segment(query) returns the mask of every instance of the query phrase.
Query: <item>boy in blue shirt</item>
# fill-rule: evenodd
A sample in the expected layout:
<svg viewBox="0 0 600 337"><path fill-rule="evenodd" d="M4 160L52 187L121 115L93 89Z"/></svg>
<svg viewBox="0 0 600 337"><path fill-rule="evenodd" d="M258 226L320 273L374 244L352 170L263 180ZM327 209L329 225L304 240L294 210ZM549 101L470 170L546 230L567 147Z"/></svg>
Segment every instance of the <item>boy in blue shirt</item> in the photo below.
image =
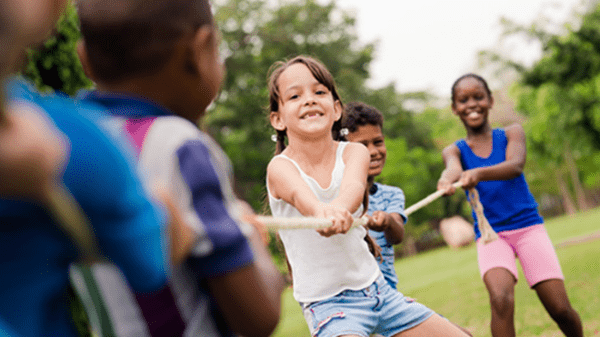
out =
<svg viewBox="0 0 600 337"><path fill-rule="evenodd" d="M219 336L233 332L244 335L269 335L278 323L283 280L256 231L240 220L241 207L232 190L231 167L228 158L210 137L199 130L195 124L218 93L225 72L218 55L219 39L208 0L181 0L161 1L131 0L116 6L109 0L80 0L78 6L83 41L77 50L86 72L97 84L97 91L85 95L81 99L101 104L113 115L112 127L130 139L138 156L138 165L149 183L156 180L164 182L176 205L181 209L185 219L198 238L183 265L175 266L171 286L177 299L177 307L186 325L186 335Z"/></svg>
<svg viewBox="0 0 600 337"><path fill-rule="evenodd" d="M147 197L123 149L98 126L102 114L97 107L77 104L71 100L51 95L42 95L22 80L13 79L2 84L4 120L0 132L2 138L0 176L3 181L0 202L0 271L0 319L3 323L2 332L20 336L76 336L68 306L69 264L78 260L79 250L44 206L44 193L40 193L50 184L62 183L79 204L87 217L100 247L102 255L119 266L136 292L142 296L152 297L163 292L166 284L165 255L162 231L163 216ZM3 3L0 27L2 38L7 37L3 44L0 74L5 75L14 72L16 65L15 55L21 53L23 48L47 35L66 2L58 0L9 0ZM28 138L27 134L37 127L41 127L45 136ZM10 147L15 142L20 144L19 148Z"/></svg>
<svg viewBox="0 0 600 337"><path fill-rule="evenodd" d="M394 267L395 258L393 245L401 242L404 235L404 228L407 218L404 212L405 199L403 191L399 188L374 182L375 177L381 173L384 166L387 154L384 136L382 130L383 116L376 108L360 102L351 102L345 106L344 116L342 120L342 127L348 130L346 137L349 141L361 143L367 147L370 153L370 164L368 173L369 193L369 200L368 213L373 220L370 224L369 233L381 248L382 259L378 263L386 280L393 289L397 288L398 279Z"/></svg>

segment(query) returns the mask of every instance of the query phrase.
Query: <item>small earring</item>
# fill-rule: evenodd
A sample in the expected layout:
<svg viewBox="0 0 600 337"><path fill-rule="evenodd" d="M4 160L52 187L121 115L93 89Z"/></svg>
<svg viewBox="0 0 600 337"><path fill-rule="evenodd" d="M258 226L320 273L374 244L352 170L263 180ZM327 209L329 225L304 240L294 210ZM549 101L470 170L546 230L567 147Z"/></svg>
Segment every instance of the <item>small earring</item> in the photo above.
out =
<svg viewBox="0 0 600 337"><path fill-rule="evenodd" d="M340 135L345 137L346 136L350 133L349 132L348 128L342 128L340 131Z"/></svg>
<svg viewBox="0 0 600 337"><path fill-rule="evenodd" d="M278 138L277 134L273 134L271 135L271 139L273 142L277 142Z"/></svg>

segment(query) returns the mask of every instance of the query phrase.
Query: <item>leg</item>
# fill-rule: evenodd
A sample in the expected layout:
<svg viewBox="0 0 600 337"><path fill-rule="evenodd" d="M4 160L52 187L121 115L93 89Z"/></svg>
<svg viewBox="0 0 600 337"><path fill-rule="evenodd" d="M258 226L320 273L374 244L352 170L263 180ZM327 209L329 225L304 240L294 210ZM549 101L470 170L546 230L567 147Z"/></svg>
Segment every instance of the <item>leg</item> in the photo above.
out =
<svg viewBox="0 0 600 337"><path fill-rule="evenodd" d="M559 279L550 279L536 284L533 287L545 308L552 318L558 325L562 332L567 336L582 337L583 335L582 324L579 316L575 310L571 307L563 281Z"/></svg>
<svg viewBox="0 0 600 337"><path fill-rule="evenodd" d="M464 332L456 325L437 314L433 314L433 315L420 324L410 329L406 330L394 335L394 337L413 337L426 336L463 337L471 335Z"/></svg>
<svg viewBox="0 0 600 337"><path fill-rule="evenodd" d="M510 336L515 337L514 318L514 288L516 281L514 276L507 269L501 268L492 268L484 276L484 282L488 291L490 300L492 317L491 318L491 331L493 337Z"/></svg>

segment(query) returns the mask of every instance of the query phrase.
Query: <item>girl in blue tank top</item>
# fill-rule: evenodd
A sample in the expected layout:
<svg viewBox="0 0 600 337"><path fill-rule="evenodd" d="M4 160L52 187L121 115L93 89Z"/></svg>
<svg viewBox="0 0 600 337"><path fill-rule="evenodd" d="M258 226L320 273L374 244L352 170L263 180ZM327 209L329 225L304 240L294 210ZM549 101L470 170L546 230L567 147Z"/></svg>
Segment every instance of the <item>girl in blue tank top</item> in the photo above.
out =
<svg viewBox="0 0 600 337"><path fill-rule="evenodd" d="M488 117L493 104L493 97L485 80L476 74L465 74L452 85L452 112L460 118L467 132L467 137L450 145L443 150L442 154L446 167L438 182L438 190L445 191L445 195L452 195L455 191L451 184L460 180L465 191L474 187L478 191L485 215L493 229L498 233L499 239L487 244L481 242L476 221L474 228L477 240L479 271L489 293L491 308L491 330L493 336L515 336L514 317L514 288L518 278L516 263L518 257L529 285L535 290L549 314L567 336L583 336L581 321L577 313L570 305L564 285L564 278L555 251L543 225L543 220L537 210L537 204L530 191L523 174L526 157L525 133L521 125L514 124L502 129L492 129Z"/></svg>

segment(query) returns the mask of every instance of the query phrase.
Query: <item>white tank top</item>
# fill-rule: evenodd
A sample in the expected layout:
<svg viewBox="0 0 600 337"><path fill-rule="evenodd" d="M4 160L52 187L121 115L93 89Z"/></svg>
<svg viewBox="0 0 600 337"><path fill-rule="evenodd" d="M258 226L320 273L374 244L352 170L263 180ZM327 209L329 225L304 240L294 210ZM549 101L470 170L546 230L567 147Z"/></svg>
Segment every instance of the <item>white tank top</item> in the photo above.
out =
<svg viewBox="0 0 600 337"><path fill-rule="evenodd" d="M381 273L376 261L370 252L364 239L367 230L363 227L355 227L345 234L337 234L327 238L322 236L313 229L292 229L279 231L292 271L294 284L293 289L295 299L299 302L306 303L318 301L331 297L345 290L360 290L372 284ZM293 163L300 173L303 179L321 202L329 203L338 196L345 167L342 157L347 142L340 142L336 152L336 160L330 185L327 189L322 189L315 179L305 174L297 163L289 157L281 154L276 157L285 158ZM280 199L274 199L267 185L270 207L274 217L299 217L303 216L295 207ZM358 218L364 210L362 206L353 215Z"/></svg>

